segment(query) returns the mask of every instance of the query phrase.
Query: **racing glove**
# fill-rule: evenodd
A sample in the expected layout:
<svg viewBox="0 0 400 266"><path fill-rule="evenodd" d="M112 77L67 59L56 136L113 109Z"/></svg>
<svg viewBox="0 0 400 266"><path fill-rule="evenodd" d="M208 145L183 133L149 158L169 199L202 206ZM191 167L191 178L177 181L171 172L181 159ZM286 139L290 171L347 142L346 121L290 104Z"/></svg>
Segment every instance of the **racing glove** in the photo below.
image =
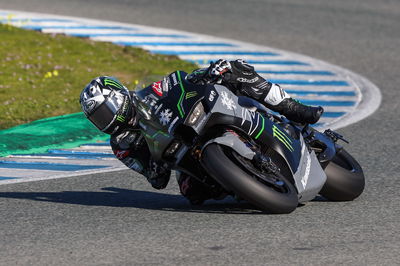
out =
<svg viewBox="0 0 400 266"><path fill-rule="evenodd" d="M224 77L224 74L231 71L231 66L230 62L222 59L219 59L219 60L214 63L213 61L208 68L204 68L196 70L189 74L187 79L193 83L203 85L211 83L221 83Z"/></svg>

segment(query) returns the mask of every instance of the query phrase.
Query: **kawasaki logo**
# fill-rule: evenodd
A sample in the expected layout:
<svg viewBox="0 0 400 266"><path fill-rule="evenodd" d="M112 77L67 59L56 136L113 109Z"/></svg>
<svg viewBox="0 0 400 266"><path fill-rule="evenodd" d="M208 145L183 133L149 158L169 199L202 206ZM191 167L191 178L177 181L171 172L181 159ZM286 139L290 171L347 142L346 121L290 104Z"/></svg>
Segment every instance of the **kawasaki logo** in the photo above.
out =
<svg viewBox="0 0 400 266"><path fill-rule="evenodd" d="M292 140L282 131L277 127L274 124L273 126L273 137L277 138L280 142L284 144L289 151L293 152L294 150L294 148L292 146Z"/></svg>

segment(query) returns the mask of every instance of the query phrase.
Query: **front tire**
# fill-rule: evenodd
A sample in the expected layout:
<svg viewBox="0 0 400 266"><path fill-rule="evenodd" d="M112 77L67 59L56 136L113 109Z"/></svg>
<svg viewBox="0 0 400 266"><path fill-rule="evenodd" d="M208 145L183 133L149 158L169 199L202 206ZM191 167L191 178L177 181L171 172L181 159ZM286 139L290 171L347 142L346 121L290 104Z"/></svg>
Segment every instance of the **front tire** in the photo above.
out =
<svg viewBox="0 0 400 266"><path fill-rule="evenodd" d="M327 180L319 194L330 200L335 201L349 201L353 200L359 196L363 192L365 185L365 180L362 168L358 163L348 152L343 149L341 149L335 156L325 169L325 172L327 176Z"/></svg>
<svg viewBox="0 0 400 266"><path fill-rule="evenodd" d="M278 190L262 182L258 178L242 167L238 166L238 162L234 163L232 155L234 152L232 149L212 143L204 149L202 157L202 165L224 188L235 193L238 197L245 199L259 208L270 213L280 214L289 213L295 210L298 204L297 192L293 185L284 177L280 174L276 176L282 186L281 191Z"/></svg>

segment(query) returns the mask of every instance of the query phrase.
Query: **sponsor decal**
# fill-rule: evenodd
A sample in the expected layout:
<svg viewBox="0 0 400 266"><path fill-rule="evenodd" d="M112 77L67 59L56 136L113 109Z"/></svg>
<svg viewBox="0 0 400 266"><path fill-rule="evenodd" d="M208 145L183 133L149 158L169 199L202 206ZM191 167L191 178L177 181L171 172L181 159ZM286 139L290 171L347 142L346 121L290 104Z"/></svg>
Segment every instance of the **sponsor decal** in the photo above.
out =
<svg viewBox="0 0 400 266"><path fill-rule="evenodd" d="M174 85L175 87L178 83L177 78L175 73L174 73L171 75L173 87Z"/></svg>
<svg viewBox="0 0 400 266"><path fill-rule="evenodd" d="M273 137L277 138L280 142L284 144L287 149L292 152L294 151L294 148L292 146L292 142L291 138L284 133L284 132L274 125L273 126Z"/></svg>
<svg viewBox="0 0 400 266"><path fill-rule="evenodd" d="M259 80L259 77L256 77L252 79L248 79L240 77L236 79L238 80L237 81L244 83L253 83Z"/></svg>
<svg viewBox="0 0 400 266"><path fill-rule="evenodd" d="M94 100L89 100L85 102L83 106L84 106L85 112L86 113L90 113L96 105L96 101Z"/></svg>
<svg viewBox="0 0 400 266"><path fill-rule="evenodd" d="M125 121L125 117L122 115L118 115L116 118L116 120L120 122L124 122Z"/></svg>
<svg viewBox="0 0 400 266"><path fill-rule="evenodd" d="M189 91L191 92L187 92L185 98L186 100L191 98L197 96L197 92L195 91Z"/></svg>
<svg viewBox="0 0 400 266"><path fill-rule="evenodd" d="M306 153L307 157L306 155L307 160L306 163L306 167L305 172L301 180L301 182L303 186L304 190L305 189L308 181L310 172L311 160L310 156L307 151ZM303 146L303 154L305 149L304 147L306 146Z"/></svg>
<svg viewBox="0 0 400 266"><path fill-rule="evenodd" d="M208 99L210 102L214 101L215 95L216 97L216 92L213 90L211 90L210 94L208 98Z"/></svg>
<svg viewBox="0 0 400 266"><path fill-rule="evenodd" d="M169 78L165 77L163 80L162 85L162 89L164 92L168 92L171 86L171 84Z"/></svg>
<svg viewBox="0 0 400 266"><path fill-rule="evenodd" d="M129 156L130 152L129 150L114 150L114 155L120 160L122 160Z"/></svg>
<svg viewBox="0 0 400 266"><path fill-rule="evenodd" d="M229 110L233 110L237 108L233 99L229 97L228 93L226 91L222 91L221 94L221 101L222 105L226 107Z"/></svg>
<svg viewBox="0 0 400 266"><path fill-rule="evenodd" d="M152 88L153 90L158 96L162 96L163 92L162 91L162 84L161 86L162 81L157 81L159 82L155 82L152 84Z"/></svg>
<svg viewBox="0 0 400 266"><path fill-rule="evenodd" d="M253 73L251 72L242 72L242 74L248 76L253 75Z"/></svg>
<svg viewBox="0 0 400 266"><path fill-rule="evenodd" d="M164 109L164 110L160 112L160 114L159 119L161 124L165 126L166 125L169 123L173 114L171 110L169 109Z"/></svg>
<svg viewBox="0 0 400 266"><path fill-rule="evenodd" d="M105 78L104 81L104 85L107 86L109 85L112 86L122 89L123 89L124 86L119 82L113 79L107 78Z"/></svg>
<svg viewBox="0 0 400 266"><path fill-rule="evenodd" d="M126 118L127 111L128 111L129 104L129 100L126 96L121 110L121 111L119 115L117 115L116 120L120 122L125 122Z"/></svg>

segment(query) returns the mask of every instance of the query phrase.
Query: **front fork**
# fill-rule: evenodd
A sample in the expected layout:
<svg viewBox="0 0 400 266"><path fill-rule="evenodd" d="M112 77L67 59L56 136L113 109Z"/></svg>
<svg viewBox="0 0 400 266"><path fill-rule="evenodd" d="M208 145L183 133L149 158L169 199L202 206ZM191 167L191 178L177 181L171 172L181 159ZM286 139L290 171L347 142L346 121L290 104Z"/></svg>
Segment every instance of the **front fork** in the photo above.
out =
<svg viewBox="0 0 400 266"><path fill-rule="evenodd" d="M336 153L342 149L342 145L341 147L337 142L339 140L349 143L343 136L334 131L330 129L325 130L324 133L309 128L307 124L302 131L303 136L307 146L309 149L314 150L321 165L324 170L331 160L335 157Z"/></svg>

